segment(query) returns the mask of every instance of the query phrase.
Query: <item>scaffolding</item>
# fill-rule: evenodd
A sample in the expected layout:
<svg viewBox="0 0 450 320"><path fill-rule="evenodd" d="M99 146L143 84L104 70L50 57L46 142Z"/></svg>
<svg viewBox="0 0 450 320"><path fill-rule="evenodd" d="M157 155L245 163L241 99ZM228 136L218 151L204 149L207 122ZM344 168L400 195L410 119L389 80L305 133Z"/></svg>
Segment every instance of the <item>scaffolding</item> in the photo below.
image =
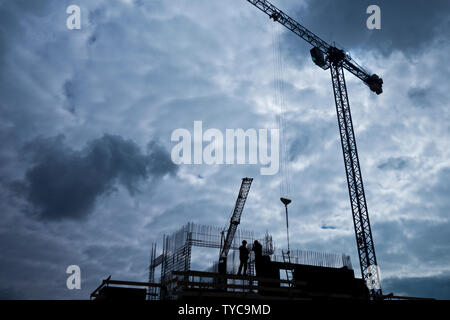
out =
<svg viewBox="0 0 450 320"><path fill-rule="evenodd" d="M174 272L184 272L191 271L191 259L193 247L198 247L218 249L216 257L210 261L210 267L203 271L217 273L219 257L224 241L224 230L218 226L203 225L189 222L171 235L164 235L162 253L157 257L156 244L152 244L150 253L149 276L149 283L155 283L155 271L157 267L161 268L159 282L162 286L150 288L149 299L171 299L175 298L171 293L176 286ZM239 248L243 239L247 241L250 252L248 263L247 276L255 276L255 261L254 252L250 249L255 239L261 243L264 256L269 256L273 262L282 262L281 249L275 249L272 237L267 231L265 235L257 236L251 231L239 229L236 233L228 256L226 269L229 274L236 274L239 264ZM352 269L350 256L343 254L319 252L295 249L290 251L291 265L298 264L320 267ZM204 282L212 281L212 279L200 279ZM235 281L231 278L229 282L233 285Z"/></svg>
<svg viewBox="0 0 450 320"><path fill-rule="evenodd" d="M315 251L294 249L295 250L290 250L290 264L298 264L321 267L334 268L345 268L353 270L351 262L350 256L344 254L323 252L319 252ZM272 262L273 261L286 263L284 262L282 254L282 250L277 250L271 257Z"/></svg>
<svg viewBox="0 0 450 320"><path fill-rule="evenodd" d="M170 294L173 284L173 271L186 271L190 270L191 262L192 247L218 248L218 255L223 244L223 230L219 227L192 223L188 223L171 235L164 235L162 253L156 257L156 244L152 244L150 255L149 274L149 282L155 283L155 271L158 266L161 266L160 282L167 290L160 290L159 295L164 299L171 299ZM253 242L257 240L263 245L263 254L268 255L272 255L275 251L272 238L268 233L261 237L256 237L253 232L240 229L237 230L230 250L231 250L227 264L227 269L231 273L236 273L239 262L238 251L241 244L242 240L246 240L250 249ZM248 265L248 275L255 275L254 258L251 253ZM212 261L209 271L213 272L217 272L218 266L218 256L216 260ZM150 299L157 299L159 288L154 287L150 295Z"/></svg>

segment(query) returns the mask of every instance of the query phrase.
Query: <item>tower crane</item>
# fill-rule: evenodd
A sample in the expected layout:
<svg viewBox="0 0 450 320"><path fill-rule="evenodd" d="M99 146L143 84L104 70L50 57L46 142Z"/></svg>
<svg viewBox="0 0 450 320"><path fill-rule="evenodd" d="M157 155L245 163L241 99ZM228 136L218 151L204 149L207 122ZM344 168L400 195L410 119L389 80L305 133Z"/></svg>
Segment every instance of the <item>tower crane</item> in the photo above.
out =
<svg viewBox="0 0 450 320"><path fill-rule="evenodd" d="M265 13L272 19L281 24L314 47L310 50L311 58L315 64L325 70L330 69L338 122L348 187L351 208L362 277L368 286L372 298L381 297L382 293L369 217L354 132L348 96L344 74L345 69L363 81L370 89L378 95L382 93L383 80L375 74L371 74L356 63L344 50L329 44L303 26L266 0L246 0Z"/></svg>
<svg viewBox="0 0 450 320"><path fill-rule="evenodd" d="M230 219L230 223L226 234L224 237L223 245L220 252L218 269L220 273L226 273L226 266L228 253L232 245L237 228L240 223L240 220L243 210L250 188L253 178L243 178L237 200L236 201L233 213Z"/></svg>

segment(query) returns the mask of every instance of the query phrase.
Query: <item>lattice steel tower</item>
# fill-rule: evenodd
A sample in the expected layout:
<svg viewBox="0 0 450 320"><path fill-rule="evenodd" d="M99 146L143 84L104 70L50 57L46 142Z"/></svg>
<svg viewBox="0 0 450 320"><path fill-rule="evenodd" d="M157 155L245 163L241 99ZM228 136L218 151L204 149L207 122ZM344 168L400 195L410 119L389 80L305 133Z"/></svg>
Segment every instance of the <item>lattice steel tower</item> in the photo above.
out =
<svg viewBox="0 0 450 320"><path fill-rule="evenodd" d="M353 219L358 252L362 276L368 286L372 298L381 297L382 293L369 217L357 149L344 74L344 68L363 81L372 91L381 95L383 80L375 74L370 74L356 63L344 50L331 45L327 43L266 0L246 0L265 13L272 19L278 22L313 46L310 52L313 62L324 70L330 69L342 147Z"/></svg>

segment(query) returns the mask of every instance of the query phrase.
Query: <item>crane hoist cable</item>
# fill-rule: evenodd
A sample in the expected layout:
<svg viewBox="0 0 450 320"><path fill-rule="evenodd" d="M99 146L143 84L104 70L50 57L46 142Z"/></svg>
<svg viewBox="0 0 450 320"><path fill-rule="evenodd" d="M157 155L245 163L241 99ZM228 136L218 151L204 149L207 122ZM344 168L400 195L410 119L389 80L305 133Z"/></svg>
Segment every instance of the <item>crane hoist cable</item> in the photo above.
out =
<svg viewBox="0 0 450 320"><path fill-rule="evenodd" d="M279 151L280 157L280 173L281 177L280 186L280 197L289 197L290 193L290 177L289 154L289 150L287 146L286 124L284 92L284 70L281 49L281 43L280 38L281 32L278 24L274 23L272 25L272 44L274 73L274 103L275 107L278 112L276 116L277 122L277 128L279 129L280 137Z"/></svg>
<svg viewBox="0 0 450 320"><path fill-rule="evenodd" d="M279 24L274 21L272 25L273 65L274 63L275 106L279 108L279 113L277 116L277 123L280 134L280 154L281 158L280 169L281 173L280 192L280 199L285 208L286 229L287 251L282 251L284 262L290 264L290 249L289 228L288 205L292 201L289 199L290 193L290 180L289 149L287 146L286 123L284 93L284 72L281 48L281 40L280 42L281 32L279 29ZM288 280L292 278L288 273L288 268L286 268L286 276Z"/></svg>

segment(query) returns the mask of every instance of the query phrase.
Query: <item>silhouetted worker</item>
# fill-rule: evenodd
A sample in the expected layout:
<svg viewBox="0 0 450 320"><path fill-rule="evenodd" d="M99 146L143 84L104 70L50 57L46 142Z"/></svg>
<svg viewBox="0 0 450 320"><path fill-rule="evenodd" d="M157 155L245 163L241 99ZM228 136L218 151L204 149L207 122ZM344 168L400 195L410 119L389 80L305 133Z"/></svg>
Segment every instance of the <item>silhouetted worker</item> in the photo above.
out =
<svg viewBox="0 0 450 320"><path fill-rule="evenodd" d="M239 248L239 253L240 263L238 271L238 275L240 275L242 270L242 267L244 267L244 273L242 274L246 275L247 271L247 264L249 256L249 251L246 246L247 242L248 241L244 240L243 239L242 244Z"/></svg>
<svg viewBox="0 0 450 320"><path fill-rule="evenodd" d="M253 244L252 250L254 251L255 255L255 267L256 275L259 275L260 271L260 267L262 263L262 246L256 239Z"/></svg>
<svg viewBox="0 0 450 320"><path fill-rule="evenodd" d="M254 251L256 259L257 258L262 256L262 246L256 239L253 244L253 246L252 250Z"/></svg>

